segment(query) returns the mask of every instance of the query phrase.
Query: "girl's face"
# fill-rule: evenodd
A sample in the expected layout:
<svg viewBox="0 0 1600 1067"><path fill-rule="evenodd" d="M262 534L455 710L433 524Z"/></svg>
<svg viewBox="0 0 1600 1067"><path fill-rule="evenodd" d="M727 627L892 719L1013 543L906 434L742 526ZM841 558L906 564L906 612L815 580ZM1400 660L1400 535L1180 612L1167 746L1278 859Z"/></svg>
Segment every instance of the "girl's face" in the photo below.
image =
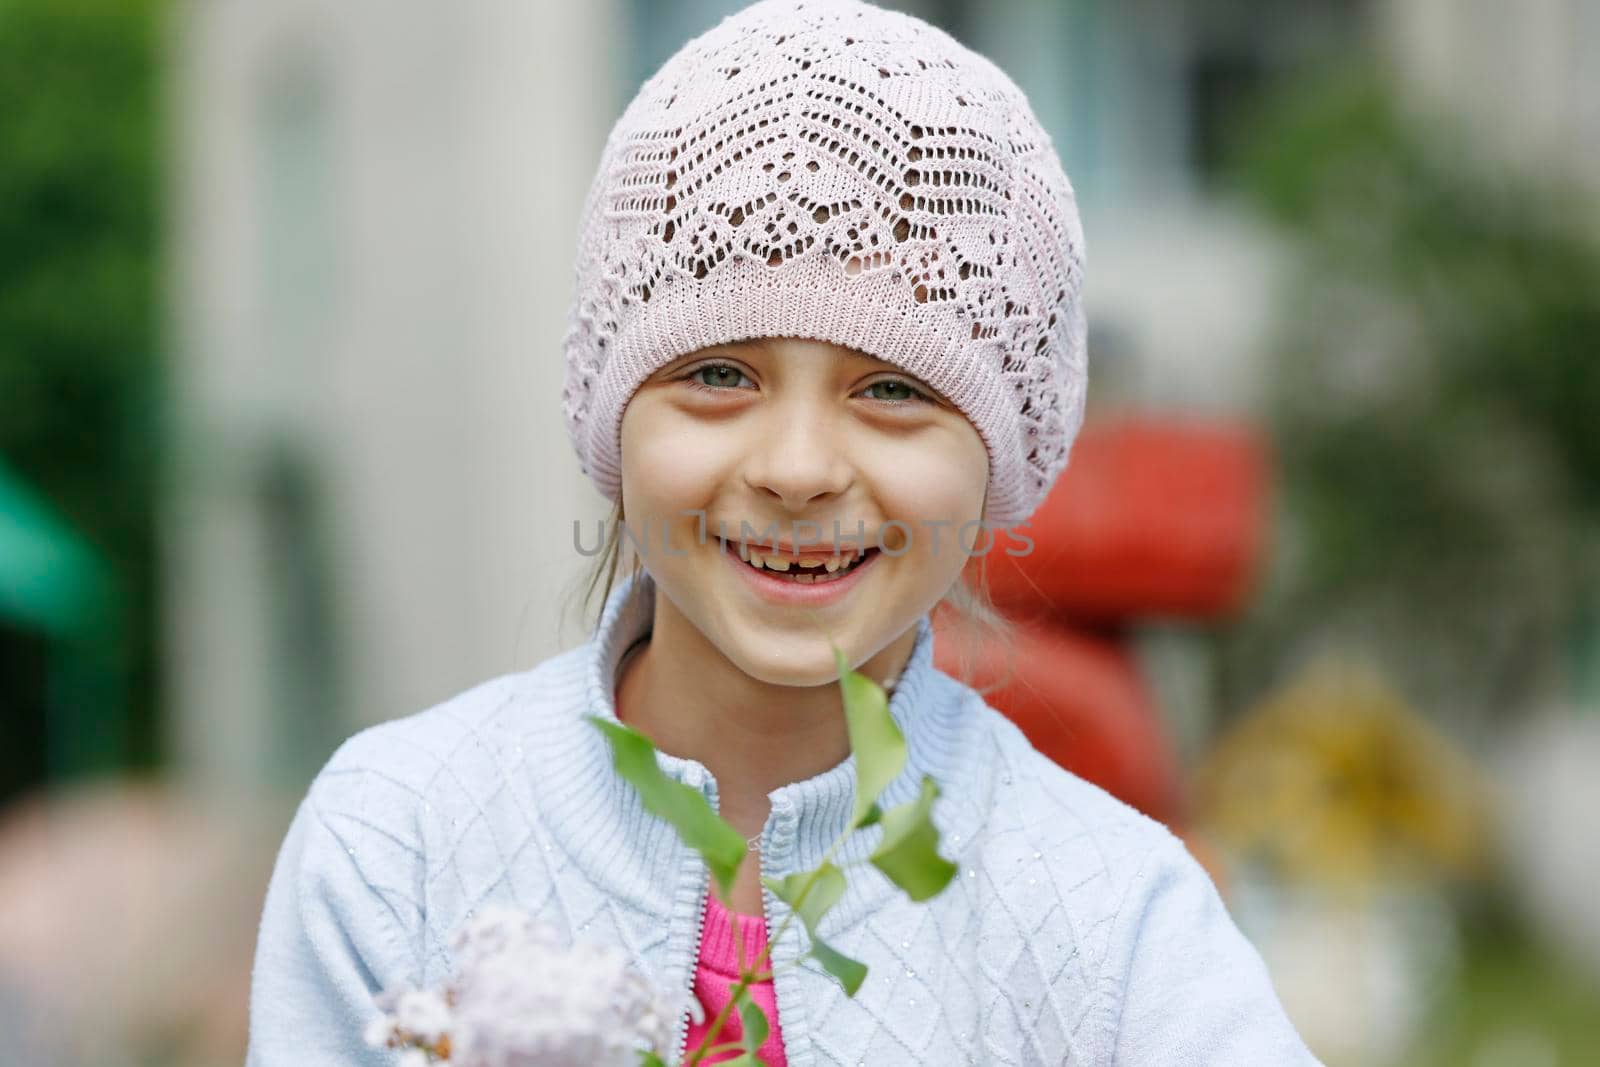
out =
<svg viewBox="0 0 1600 1067"><path fill-rule="evenodd" d="M769 338L714 346L677 358L642 384L625 409L621 430L623 509L627 527L659 589L729 660L750 676L772 684L815 686L837 680L829 637L855 667L903 634L950 589L979 539L988 473L988 454L974 425L921 381L881 360L823 341ZM788 562L788 571L755 568L741 556L741 534L753 554ZM865 550L847 571L801 565L829 557L837 545L845 562Z"/></svg>

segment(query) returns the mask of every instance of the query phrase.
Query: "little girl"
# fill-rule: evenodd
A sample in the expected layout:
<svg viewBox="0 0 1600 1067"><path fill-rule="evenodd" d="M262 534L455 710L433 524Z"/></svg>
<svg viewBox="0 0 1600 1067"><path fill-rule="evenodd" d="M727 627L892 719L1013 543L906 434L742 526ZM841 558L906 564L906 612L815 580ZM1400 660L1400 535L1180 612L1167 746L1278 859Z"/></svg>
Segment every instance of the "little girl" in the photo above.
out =
<svg viewBox="0 0 1600 1067"><path fill-rule="evenodd" d="M849 823L855 779L831 644L885 689L909 749L906 768L881 799L885 809L914 797L925 774L942 788L933 815L957 876L938 897L916 904L870 866L857 867L821 933L870 972L854 998L811 961L798 923L771 947L776 978L754 992L774 1024L760 1055L771 1065L991 1064L1272 1067L1316 1063L1283 1013L1260 957L1233 924L1207 874L1168 830L1044 758L973 689L933 667L931 609L963 591L962 568L995 528L1022 524L1055 482L1082 420L1086 381L1082 235L1073 188L1021 91L992 63L919 20L852 0L763 0L688 43L640 90L611 133L583 211L562 409L583 470L615 505L599 626L584 645L348 739L317 776L290 827L267 896L253 978L250 1065L391 1065L396 1054L362 1044L378 990L437 986L454 974L450 936L474 911L493 903L522 908L579 940L618 946L663 988L694 990L712 1017L725 1001L741 938L752 959L787 911L759 880L811 869ZM590 715L626 723L655 741L665 773L703 794L751 844L726 908L709 890L706 866L618 775ZM684 1013L669 1052L679 1056L705 1029ZM613 584L622 541L634 545L634 569ZM864 832L836 855L843 864L869 854Z"/></svg>

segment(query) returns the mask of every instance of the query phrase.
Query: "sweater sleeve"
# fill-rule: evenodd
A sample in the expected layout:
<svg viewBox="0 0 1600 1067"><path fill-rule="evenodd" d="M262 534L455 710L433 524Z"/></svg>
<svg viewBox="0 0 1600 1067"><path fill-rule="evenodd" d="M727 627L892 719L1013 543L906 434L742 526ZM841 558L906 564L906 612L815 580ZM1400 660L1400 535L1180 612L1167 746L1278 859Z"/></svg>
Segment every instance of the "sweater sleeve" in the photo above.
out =
<svg viewBox="0 0 1600 1067"><path fill-rule="evenodd" d="M415 935L422 913L410 888L421 856L388 828L376 825L364 815L365 802L352 781L361 773L331 774L325 769L299 806L282 844L266 895L252 977L247 1067L289 1067L313 1062L344 1067L388 1067L398 1061L396 1050L366 1047L362 1031L377 1012L374 995L391 986L420 984Z"/></svg>
<svg viewBox="0 0 1600 1067"><path fill-rule="evenodd" d="M1159 839L1130 883L1110 935L1107 982L1117 1000L1111 1005L1113 1067L1163 1067L1170 1064L1205 1065L1270 1064L1287 1067L1319 1064L1285 1014L1260 954L1235 925L1211 879L1180 840L1162 826Z"/></svg>

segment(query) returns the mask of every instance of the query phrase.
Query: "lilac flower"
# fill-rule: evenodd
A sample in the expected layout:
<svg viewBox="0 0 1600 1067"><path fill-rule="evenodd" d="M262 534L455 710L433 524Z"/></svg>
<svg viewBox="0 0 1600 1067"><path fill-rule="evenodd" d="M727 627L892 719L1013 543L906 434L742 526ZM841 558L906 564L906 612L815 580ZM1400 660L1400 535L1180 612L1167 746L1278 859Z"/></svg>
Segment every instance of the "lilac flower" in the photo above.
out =
<svg viewBox="0 0 1600 1067"><path fill-rule="evenodd" d="M407 1048L405 1067L447 1062L455 1067L636 1067L642 1047L659 1052L670 1040L679 1005L667 999L614 948L595 944L565 945L557 931L514 909L488 907L458 931L453 941L458 967L457 978L441 991L385 991L377 1001L384 1014L367 1026L367 1044Z"/></svg>

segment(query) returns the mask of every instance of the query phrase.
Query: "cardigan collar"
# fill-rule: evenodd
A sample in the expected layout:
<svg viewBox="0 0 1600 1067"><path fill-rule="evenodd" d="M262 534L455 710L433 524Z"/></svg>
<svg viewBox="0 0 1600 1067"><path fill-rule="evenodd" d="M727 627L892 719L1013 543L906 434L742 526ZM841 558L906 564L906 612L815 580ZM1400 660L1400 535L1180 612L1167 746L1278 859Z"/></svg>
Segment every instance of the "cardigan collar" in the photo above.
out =
<svg viewBox="0 0 1600 1067"><path fill-rule="evenodd" d="M615 688L617 667L627 649L653 626L657 585L647 571L621 580L608 597L594 636L578 650L584 689L578 713L562 713L541 728L556 773L545 776L542 805L571 855L600 882L659 913L663 884L646 889L653 877L666 881L682 848L668 824L645 812L636 792L614 769L606 740L584 715L616 723ZM967 692L933 666L934 633L929 612L916 622L917 635L908 661L889 697L889 711L907 739L907 765L879 799L885 809L916 798L923 775L931 775L948 792L966 766L970 721L957 694ZM769 794L772 809L762 835L763 872L777 876L813 868L847 826L854 801L856 766L853 755L821 774L780 787ZM657 750L658 765L670 777L702 792L716 806L716 782L703 763ZM835 855L836 863L867 858L882 830L876 826L855 834ZM952 799L942 795L935 808L935 820L943 827L957 816ZM611 878L623 863L636 877ZM631 854L638 866L619 857L619 848Z"/></svg>

